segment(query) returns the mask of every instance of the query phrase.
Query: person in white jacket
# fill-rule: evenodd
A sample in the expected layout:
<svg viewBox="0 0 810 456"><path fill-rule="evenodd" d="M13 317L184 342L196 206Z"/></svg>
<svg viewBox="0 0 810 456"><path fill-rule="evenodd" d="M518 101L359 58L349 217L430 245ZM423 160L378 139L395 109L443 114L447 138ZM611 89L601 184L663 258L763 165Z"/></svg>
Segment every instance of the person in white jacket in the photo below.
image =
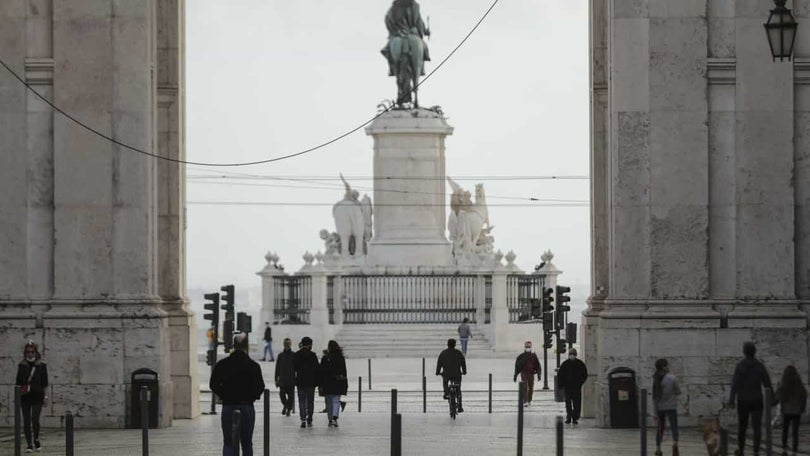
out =
<svg viewBox="0 0 810 456"><path fill-rule="evenodd" d="M661 445L665 427L665 419L669 419L673 445L672 456L679 456L678 443L679 431L677 417L677 396L680 395L680 389L676 377L670 372L668 360L662 358L657 360L655 364L656 371L653 377L653 400L657 418L656 449L655 456L662 456Z"/></svg>

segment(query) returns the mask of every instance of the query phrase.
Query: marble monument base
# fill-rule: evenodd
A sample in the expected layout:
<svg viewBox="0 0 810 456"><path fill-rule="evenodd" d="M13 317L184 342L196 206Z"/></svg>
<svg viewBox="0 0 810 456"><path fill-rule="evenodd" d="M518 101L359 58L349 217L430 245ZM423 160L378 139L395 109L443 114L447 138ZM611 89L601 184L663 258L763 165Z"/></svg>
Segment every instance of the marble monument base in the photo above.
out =
<svg viewBox="0 0 810 456"><path fill-rule="evenodd" d="M368 250L368 263L374 265L415 266L429 267L434 266L449 266L452 262L452 246L450 242L438 240L432 242L423 240L416 242L409 240L407 241L390 241L370 242Z"/></svg>

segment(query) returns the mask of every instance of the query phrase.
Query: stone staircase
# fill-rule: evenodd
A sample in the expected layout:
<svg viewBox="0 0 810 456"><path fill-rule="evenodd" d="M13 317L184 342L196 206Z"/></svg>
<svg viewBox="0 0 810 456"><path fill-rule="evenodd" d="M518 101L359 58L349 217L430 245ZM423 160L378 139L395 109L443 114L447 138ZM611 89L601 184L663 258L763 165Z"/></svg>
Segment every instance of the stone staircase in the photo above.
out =
<svg viewBox="0 0 810 456"><path fill-rule="evenodd" d="M406 325L380 324L344 324L335 338L342 346L347 357L356 359L363 358L402 358L427 357L432 359L447 346L447 339L452 338L458 339L457 324L410 324ZM468 343L468 357L479 357L490 358L494 357L495 353L486 337L479 331L475 325L471 325L472 337ZM460 349L460 342L456 348Z"/></svg>

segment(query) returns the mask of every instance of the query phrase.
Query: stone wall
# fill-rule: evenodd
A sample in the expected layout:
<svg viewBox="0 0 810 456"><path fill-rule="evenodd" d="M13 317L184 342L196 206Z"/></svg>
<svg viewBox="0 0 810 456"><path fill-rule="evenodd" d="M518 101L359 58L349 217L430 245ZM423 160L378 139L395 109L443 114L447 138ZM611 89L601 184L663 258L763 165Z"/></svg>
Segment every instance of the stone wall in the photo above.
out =
<svg viewBox="0 0 810 456"><path fill-rule="evenodd" d="M586 413L608 424L607 373L618 366L630 367L640 375L641 386L649 388L655 358L667 357L685 385L680 412L692 422L718 412L744 340L754 340L775 381L787 363L795 364L806 380L808 376L808 343L806 306L810 292L808 201L806 147L802 147L807 131L807 74L810 38L797 38L794 62L772 62L763 26L774 3L764 0L729 1L591 0L593 289L590 305L583 318L583 351L593 376L586 387ZM809 1L791 1L801 31L808 22Z"/></svg>
<svg viewBox="0 0 810 456"><path fill-rule="evenodd" d="M7 375L0 378L0 427L13 419L11 383L26 339L37 341L49 366L51 403L44 413L44 425L57 425L67 409L77 413L77 427L121 427L127 423L130 375L136 368L147 367L159 372L161 380L161 426L169 426L173 416L188 417L197 414L196 365L194 331L185 296L183 168L158 164L156 160L112 144L56 113L4 70L0 82L0 148L4 163L0 170L0 321L0 337L6 342L0 350L0 362ZM51 0L9 0L0 5L0 53L10 67L43 96L99 132L151 153L183 159L183 1L115 0L92 2L55 2Z"/></svg>

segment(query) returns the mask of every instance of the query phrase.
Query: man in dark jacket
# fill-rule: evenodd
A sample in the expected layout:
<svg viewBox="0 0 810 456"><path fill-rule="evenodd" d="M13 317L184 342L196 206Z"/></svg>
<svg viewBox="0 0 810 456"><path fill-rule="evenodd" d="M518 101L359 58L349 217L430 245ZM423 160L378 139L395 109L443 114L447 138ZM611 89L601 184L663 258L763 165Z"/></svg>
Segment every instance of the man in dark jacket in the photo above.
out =
<svg viewBox="0 0 810 456"><path fill-rule="evenodd" d="M753 437L754 455L758 455L761 437L761 423L763 407L763 387L767 388L767 394L771 394L772 387L768 372L762 363L755 358L756 348L753 342L744 342L743 351L745 358L736 365L732 381L729 404L734 407L736 402L738 418L738 454L742 454L742 450L745 446L746 433L749 419L750 418L753 430Z"/></svg>
<svg viewBox="0 0 810 456"><path fill-rule="evenodd" d="M588 376L586 365L577 356L577 350L572 348L569 352L568 360L564 361L559 368L557 375L557 388L562 388L564 393L566 408L566 423L578 424L578 420L581 412L581 389Z"/></svg>
<svg viewBox="0 0 810 456"><path fill-rule="evenodd" d="M301 428L312 427L315 390L319 383L318 373L319 369L318 357L312 351L312 346L313 340L309 337L303 337L300 344L301 348L294 355L293 362L296 378L296 382L299 405L299 414L301 422Z"/></svg>
<svg viewBox="0 0 810 456"><path fill-rule="evenodd" d="M295 375L295 371L293 362L295 354L291 351L291 339L285 338L283 341L283 351L279 354L276 362L274 380L275 378L275 384L279 389L279 396L283 406L282 415L290 416L294 408Z"/></svg>
<svg viewBox="0 0 810 456"><path fill-rule="evenodd" d="M462 375L466 375L466 363L465 358L461 351L456 349L456 340L451 338L447 342L447 348L442 351L438 358L436 370L436 376L442 375L443 380L444 399L448 399L449 390L448 385L448 381L453 381L459 385L459 395L458 412L463 412L461 397L461 379Z"/></svg>
<svg viewBox="0 0 810 456"><path fill-rule="evenodd" d="M516 381L519 374L525 389L524 394L524 406L528 406L531 402L533 397L534 377L536 374L539 382L542 369L538 358L536 354L532 352L532 342L527 340L524 344L524 352L519 355L516 359L513 381Z"/></svg>
<svg viewBox="0 0 810 456"><path fill-rule="evenodd" d="M259 364L249 358L248 352L249 346L247 333L241 333L234 336L233 351L228 357L216 363L212 372L209 384L211 391L222 399L221 422L223 434L223 455L232 455L234 446L239 444L232 441L232 428L233 414L237 409L241 414L241 434L240 439L243 456L252 456L252 438L255 421L255 412L253 403L262 396L265 386Z"/></svg>

